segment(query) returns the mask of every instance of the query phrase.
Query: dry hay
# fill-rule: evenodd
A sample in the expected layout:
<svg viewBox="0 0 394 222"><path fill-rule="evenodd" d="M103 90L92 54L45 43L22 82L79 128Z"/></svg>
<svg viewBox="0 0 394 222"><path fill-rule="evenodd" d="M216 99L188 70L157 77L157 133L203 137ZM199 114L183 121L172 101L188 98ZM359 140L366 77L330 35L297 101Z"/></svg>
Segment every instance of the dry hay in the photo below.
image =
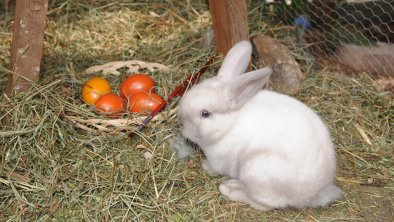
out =
<svg viewBox="0 0 394 222"><path fill-rule="evenodd" d="M308 78L303 82L301 92L295 96L317 111L329 126L337 148L338 164L338 184L344 191L344 198L325 209L286 210L266 212L258 212L242 204L229 202L218 192L218 184L227 178L207 176L199 166L203 155L197 151L194 158L184 161L178 160L169 142L179 135L177 123L168 113L177 106L176 100L169 105L163 114L163 122L154 122L131 140L122 134L97 134L83 130L61 115L72 112L77 118L113 121L94 112L92 108L82 103L80 96L81 87L86 78L82 73L88 67L114 61L140 60L161 63L172 67L168 73L158 71L149 73L157 81L157 92L165 98L189 73L198 69L210 55L212 51L196 48L199 37L209 25L209 14L204 1L168 1L164 3L132 3L123 0L107 4L103 1L92 1L88 4L81 1L65 1L51 5L44 51L42 80L28 92L13 99L0 96L0 145L1 149L0 188L0 221L69 221L233 221L247 220L272 221L390 221L393 217L394 176L393 133L394 114L392 93L380 88L369 75L350 76L324 69L318 71L311 70ZM7 58L10 39L10 33L10 14L1 15L0 24L7 32L0 32L0 59ZM260 32L274 33L279 27L269 28L252 8L249 16L253 22L250 29L256 33ZM118 85L127 74L123 70L119 76L107 76L112 85ZM7 70L1 68L0 87L5 88ZM219 64L215 64L202 78L212 75ZM123 117L130 120L136 117L129 114Z"/></svg>

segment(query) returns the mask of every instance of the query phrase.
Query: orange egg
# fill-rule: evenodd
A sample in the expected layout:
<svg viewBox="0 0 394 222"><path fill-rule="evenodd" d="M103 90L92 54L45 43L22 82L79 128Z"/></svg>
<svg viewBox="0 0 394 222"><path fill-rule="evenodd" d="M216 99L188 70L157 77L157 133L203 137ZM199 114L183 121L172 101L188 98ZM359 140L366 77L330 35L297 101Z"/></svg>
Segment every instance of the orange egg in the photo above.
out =
<svg viewBox="0 0 394 222"><path fill-rule="evenodd" d="M84 84L82 91L82 100L86 103L92 105L103 95L110 93L112 89L109 83L106 79L99 77L94 77L90 79Z"/></svg>
<svg viewBox="0 0 394 222"><path fill-rule="evenodd" d="M135 74L130 76L121 83L120 88L120 95L126 98L128 98L134 95L135 94L143 92L148 93L152 91L155 83L153 79L149 76L145 74Z"/></svg>
<svg viewBox="0 0 394 222"><path fill-rule="evenodd" d="M146 114L148 114L154 110L161 104L163 103L163 99L161 97L154 93L137 93L130 97L129 104L129 108L130 112L136 112Z"/></svg>
<svg viewBox="0 0 394 222"><path fill-rule="evenodd" d="M112 93L101 96L95 103L95 108L100 112L106 114L119 114L124 110L126 106L126 102L125 99L116 94Z"/></svg>

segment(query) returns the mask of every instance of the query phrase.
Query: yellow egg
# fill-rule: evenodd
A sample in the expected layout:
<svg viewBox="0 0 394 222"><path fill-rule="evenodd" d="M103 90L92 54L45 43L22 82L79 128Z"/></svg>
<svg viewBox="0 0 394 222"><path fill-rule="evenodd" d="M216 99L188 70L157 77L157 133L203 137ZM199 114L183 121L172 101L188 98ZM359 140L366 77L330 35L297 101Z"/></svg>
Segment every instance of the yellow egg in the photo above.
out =
<svg viewBox="0 0 394 222"><path fill-rule="evenodd" d="M101 77L93 77L88 80L84 85L82 91L82 100L86 103L92 105L94 105L97 100L103 95L110 93L111 93L112 90L110 85L108 81L105 79Z"/></svg>

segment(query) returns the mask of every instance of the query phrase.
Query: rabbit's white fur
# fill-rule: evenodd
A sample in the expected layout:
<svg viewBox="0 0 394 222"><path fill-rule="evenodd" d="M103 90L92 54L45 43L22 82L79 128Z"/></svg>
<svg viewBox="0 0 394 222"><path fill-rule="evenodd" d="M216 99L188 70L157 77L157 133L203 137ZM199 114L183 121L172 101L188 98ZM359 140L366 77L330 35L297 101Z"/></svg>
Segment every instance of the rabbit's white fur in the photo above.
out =
<svg viewBox="0 0 394 222"><path fill-rule="evenodd" d="M289 207L299 208L325 206L341 197L341 190L334 185L336 166L335 151L328 130L317 114L299 101L291 97L270 91L261 89L268 79L272 71L270 67L243 74L248 66L252 49L250 42L246 41L241 41L232 48L227 55L217 76L203 81L187 91L180 102L178 114L183 136L198 144L207 158L202 163L203 169L211 175L226 175L232 178L222 183L219 187L220 192L231 200L246 203L259 210L266 210Z"/></svg>

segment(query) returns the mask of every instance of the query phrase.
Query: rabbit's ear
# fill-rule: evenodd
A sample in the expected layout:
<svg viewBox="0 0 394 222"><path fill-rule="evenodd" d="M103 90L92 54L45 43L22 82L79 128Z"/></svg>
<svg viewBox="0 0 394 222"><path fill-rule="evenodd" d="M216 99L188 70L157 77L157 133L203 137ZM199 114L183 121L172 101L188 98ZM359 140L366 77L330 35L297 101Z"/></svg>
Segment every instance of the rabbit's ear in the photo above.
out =
<svg viewBox="0 0 394 222"><path fill-rule="evenodd" d="M227 54L218 73L218 77L219 76L227 78L233 78L242 74L245 72L249 64L251 55L252 53L252 46L250 42L248 41L240 41L231 48Z"/></svg>
<svg viewBox="0 0 394 222"><path fill-rule="evenodd" d="M225 90L225 95L228 100L231 109L238 109L244 104L252 97L258 93L267 82L272 72L271 68L266 67L266 68L261 69L246 73L240 76L233 78L229 83Z"/></svg>

